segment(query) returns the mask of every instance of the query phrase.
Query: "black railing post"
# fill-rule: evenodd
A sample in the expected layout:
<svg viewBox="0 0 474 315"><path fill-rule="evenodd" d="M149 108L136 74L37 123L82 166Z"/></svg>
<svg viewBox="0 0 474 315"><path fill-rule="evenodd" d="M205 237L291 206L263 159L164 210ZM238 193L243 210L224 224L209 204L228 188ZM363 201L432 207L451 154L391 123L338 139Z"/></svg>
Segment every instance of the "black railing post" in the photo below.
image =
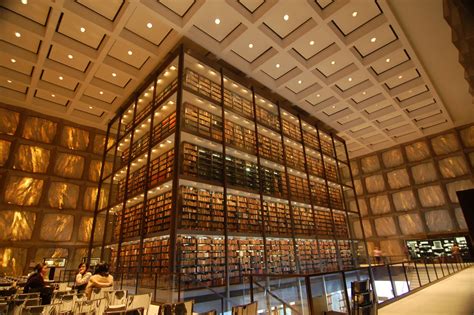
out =
<svg viewBox="0 0 474 315"><path fill-rule="evenodd" d="M154 300L152 301L157 302L157 298L156 300L157 294L157 290L158 278L158 274L155 274L154 289Z"/></svg>
<svg viewBox="0 0 474 315"><path fill-rule="evenodd" d="M305 276L305 282L307 298L308 302L309 312L310 315L316 315L314 311L311 286L310 278L309 276Z"/></svg>
<svg viewBox="0 0 474 315"><path fill-rule="evenodd" d="M439 265L440 265L443 277L445 277L445 275L442 263L440 260Z"/></svg>
<svg viewBox="0 0 474 315"><path fill-rule="evenodd" d="M394 298L397 296L396 286L395 288L394 284L390 268L390 265L386 264L388 265L385 265L387 269L389 278L391 285Z"/></svg>
<svg viewBox="0 0 474 315"><path fill-rule="evenodd" d="M403 271L404 271L405 280L407 285L408 291L412 291L411 290L408 279L406 269L404 262L402 262Z"/></svg>
<svg viewBox="0 0 474 315"><path fill-rule="evenodd" d="M253 277L254 276L250 275L250 291L251 301L253 304L254 300L254 294L253 281Z"/></svg>
<svg viewBox="0 0 474 315"><path fill-rule="evenodd" d="M348 313L351 314L351 307L349 298L348 293L347 285L346 281L345 272L341 270L343 283L344 290L344 294L346 302L347 308Z"/></svg>
<svg viewBox="0 0 474 315"><path fill-rule="evenodd" d="M415 270L416 272L420 288L422 286L418 270L416 261L414 261Z"/></svg>
<svg viewBox="0 0 474 315"><path fill-rule="evenodd" d="M437 281L439 279L438 274L436 269L436 265L434 260L432 263L432 266L435 272L436 277Z"/></svg>
<svg viewBox="0 0 474 315"><path fill-rule="evenodd" d="M431 283L431 279L426 263L426 259L423 259L423 263L425 268L425 272L426 271L429 283Z"/></svg>

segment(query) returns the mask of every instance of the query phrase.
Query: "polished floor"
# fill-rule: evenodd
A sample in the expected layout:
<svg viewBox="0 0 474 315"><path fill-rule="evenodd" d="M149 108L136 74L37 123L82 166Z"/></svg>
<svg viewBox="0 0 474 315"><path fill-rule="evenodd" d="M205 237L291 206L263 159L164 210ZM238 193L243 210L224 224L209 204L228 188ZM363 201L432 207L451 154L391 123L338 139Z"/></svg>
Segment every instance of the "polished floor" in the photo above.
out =
<svg viewBox="0 0 474 315"><path fill-rule="evenodd" d="M409 315L413 314L420 315L474 315L474 267L471 267L437 283L432 285L398 301L379 309L378 315Z"/></svg>

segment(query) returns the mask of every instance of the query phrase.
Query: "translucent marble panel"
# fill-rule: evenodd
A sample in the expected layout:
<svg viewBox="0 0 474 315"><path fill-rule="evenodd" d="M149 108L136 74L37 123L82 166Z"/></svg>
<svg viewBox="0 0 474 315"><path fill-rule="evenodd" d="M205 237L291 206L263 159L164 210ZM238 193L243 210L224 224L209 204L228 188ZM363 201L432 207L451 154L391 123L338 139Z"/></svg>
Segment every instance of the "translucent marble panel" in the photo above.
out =
<svg viewBox="0 0 474 315"><path fill-rule="evenodd" d="M439 161L439 167L441 175L445 178L453 178L461 176L466 174L469 172L469 168L465 160L462 156L454 156L443 159Z"/></svg>
<svg viewBox="0 0 474 315"><path fill-rule="evenodd" d="M45 119L34 117L28 117L25 122L25 126L24 127L22 136L27 139L48 143L52 143L56 134L57 130L57 123Z"/></svg>
<svg viewBox="0 0 474 315"><path fill-rule="evenodd" d="M400 256L405 255L404 252L403 246L401 241L397 240L381 240L380 243L380 251L381 249L383 255L390 256Z"/></svg>
<svg viewBox="0 0 474 315"><path fill-rule="evenodd" d="M82 217L80 222L79 229L78 240L84 242L88 242L90 241L90 237L92 233L93 218L92 216L90 217ZM98 217L95 229L94 240L98 241L102 240L104 231L104 226L105 218L103 217Z"/></svg>
<svg viewBox="0 0 474 315"><path fill-rule="evenodd" d="M93 211L95 210L96 199L97 201L98 188L94 187L87 187L84 194L84 205L83 203L84 210L88 210ZM101 209L107 205L108 197L108 189L101 189L100 199L99 204L99 209Z"/></svg>
<svg viewBox="0 0 474 315"><path fill-rule="evenodd" d="M371 155L373 156L368 156L361 159L361 166L363 173L367 174L378 170L380 169L380 163L377 155Z"/></svg>
<svg viewBox="0 0 474 315"><path fill-rule="evenodd" d="M416 184L420 184L434 181L438 178L437 177L436 171L433 163L429 161L429 163L420 164L412 167L411 169L412 175Z"/></svg>
<svg viewBox="0 0 474 315"><path fill-rule="evenodd" d="M98 182L100 178L100 174L102 162L98 160L92 160L90 164L89 173L89 180L94 181ZM104 168L104 178L111 174L112 170L112 163L106 161Z"/></svg>
<svg viewBox="0 0 474 315"><path fill-rule="evenodd" d="M43 187L43 180L26 177L10 176L7 182L5 190L5 201L10 204L13 204L25 206L33 206L38 204L40 199Z"/></svg>
<svg viewBox="0 0 474 315"><path fill-rule="evenodd" d="M376 231L378 236L388 236L395 235L396 233L396 228L395 223L393 217L384 217L380 218L377 218L374 220L375 226Z"/></svg>
<svg viewBox="0 0 474 315"><path fill-rule="evenodd" d="M373 235L372 227L369 220L362 220L363 229L366 237L372 237Z"/></svg>
<svg viewBox="0 0 474 315"><path fill-rule="evenodd" d="M382 175L374 175L369 177L365 178L366 190L367 188L368 193L374 193L379 192L385 190L385 183L384 179Z"/></svg>
<svg viewBox="0 0 474 315"><path fill-rule="evenodd" d="M430 157L430 153L429 148L426 142L422 141L418 142L407 145L405 148L407 156L407 159L411 162L423 160L429 157Z"/></svg>
<svg viewBox="0 0 474 315"><path fill-rule="evenodd" d="M354 177L359 175L360 173L359 167L358 163L354 160L352 161L350 161L350 165L352 172L352 173Z"/></svg>
<svg viewBox="0 0 474 315"><path fill-rule="evenodd" d="M49 214L44 214L42 225L41 223L40 239L46 241L69 241L72 235L74 224L74 215L58 214Z"/></svg>
<svg viewBox="0 0 474 315"><path fill-rule="evenodd" d="M86 151L89 143L89 132L84 130L72 127L65 126L61 135L61 139L60 141L61 145L70 149Z"/></svg>
<svg viewBox="0 0 474 315"><path fill-rule="evenodd" d="M456 136L454 133L448 133L450 134L446 134L438 136L432 139L431 140L432 146L434 151L436 155L441 155L449 153L454 152L460 149L460 145Z"/></svg>
<svg viewBox="0 0 474 315"><path fill-rule="evenodd" d="M358 199L359 207L359 208L361 216L367 216L368 214L367 205L365 201L365 199ZM357 207L356 200L351 200L349 203L349 207L350 211L357 212Z"/></svg>
<svg viewBox="0 0 474 315"><path fill-rule="evenodd" d="M13 211L8 210L4 211L0 211L0 240L5 241L9 240L10 241L28 240L31 239L32 234L36 218L36 214L34 212L18 211Z"/></svg>
<svg viewBox="0 0 474 315"><path fill-rule="evenodd" d="M0 108L0 134L3 134L14 135L18 126L20 117L20 113L12 111L2 108Z"/></svg>
<svg viewBox="0 0 474 315"><path fill-rule="evenodd" d="M52 247L54 248L38 248L35 255L35 262L38 261L42 261L44 257L45 258L61 258L66 257L66 259L69 255L68 249L64 248L56 248ZM74 266L75 269L78 266Z"/></svg>
<svg viewBox="0 0 474 315"><path fill-rule="evenodd" d="M455 210L455 214L457 222L460 228L460 229L465 230L469 229L468 228L463 212L461 208L456 208Z"/></svg>
<svg viewBox="0 0 474 315"><path fill-rule="evenodd" d="M371 197L370 200L370 205L372 213L373 214L381 214L390 212L391 209L389 200L387 195L382 195L380 196Z"/></svg>
<svg viewBox="0 0 474 315"><path fill-rule="evenodd" d="M23 275L23 269L26 264L27 256L27 250L28 249L24 248L0 247L0 273L10 275L20 276Z"/></svg>
<svg viewBox="0 0 474 315"><path fill-rule="evenodd" d="M355 238L360 239L362 239L363 238L362 231L360 223L356 221L356 222L351 223L353 224L353 230Z"/></svg>
<svg viewBox="0 0 474 315"><path fill-rule="evenodd" d="M466 179L468 180L462 180L454 182L448 183L446 186L447 191L451 202L455 203L459 203L459 201L457 197L456 191L460 191L474 188L474 186L472 180Z"/></svg>
<svg viewBox="0 0 474 315"><path fill-rule="evenodd" d="M400 149L393 149L386 152L382 153L382 157L383 163L387 168L395 167L400 165L404 162L402 153Z"/></svg>
<svg viewBox="0 0 474 315"><path fill-rule="evenodd" d="M342 179L349 182L351 181L350 170L347 164L341 163L339 163L339 168Z"/></svg>
<svg viewBox="0 0 474 315"><path fill-rule="evenodd" d="M0 140L0 166L3 166L6 162L9 156L10 149L11 143L10 141L2 140Z"/></svg>
<svg viewBox="0 0 474 315"><path fill-rule="evenodd" d="M389 186L393 189L398 189L400 188L409 186L410 184L408 173L406 169L397 169L399 170L392 171L388 173L387 174L387 178Z"/></svg>
<svg viewBox="0 0 474 315"><path fill-rule="evenodd" d="M85 248L76 248L74 251L73 257L69 263L72 268L77 268L77 266L81 263L83 258L88 256L88 247L83 247Z"/></svg>
<svg viewBox="0 0 474 315"><path fill-rule="evenodd" d="M448 232L454 230L454 227L450 216L447 210L436 210L434 211L430 211L425 213L425 220L428 227L431 232Z"/></svg>
<svg viewBox="0 0 474 315"><path fill-rule="evenodd" d="M469 153L469 159L472 167L474 168L474 152L470 152L472 153Z"/></svg>
<svg viewBox="0 0 474 315"><path fill-rule="evenodd" d="M414 213L416 214L407 214L398 216L400 228L403 235L413 235L415 234L424 233L423 224L422 220L420 216L421 215Z"/></svg>
<svg viewBox="0 0 474 315"><path fill-rule="evenodd" d="M360 180L359 179L355 179L357 180L354 180L354 186L356 193L358 196L363 195L363 188Z"/></svg>
<svg viewBox="0 0 474 315"><path fill-rule="evenodd" d="M412 190L408 190L406 191L402 191L392 194L392 199L394 206L397 211L405 211L413 209L417 208L416 207L416 200L414 194Z"/></svg>
<svg viewBox="0 0 474 315"><path fill-rule="evenodd" d="M431 207L440 206L445 204L445 200L444 195L440 186L427 186L429 187L425 187L418 189L418 194L420 202L423 207Z"/></svg>
<svg viewBox="0 0 474 315"><path fill-rule="evenodd" d="M460 136L463 143L465 147L474 147L474 125L472 125L460 131Z"/></svg>
<svg viewBox="0 0 474 315"><path fill-rule="evenodd" d="M40 173L45 173L48 169L50 157L50 150L45 149L37 146L20 145L15 155L13 167L14 169L18 169L29 172Z"/></svg>
<svg viewBox="0 0 474 315"><path fill-rule="evenodd" d="M58 182L52 182L49 189L48 196L48 203L50 207L62 209L74 209L76 208L79 196L79 191L80 187L78 185L66 183Z"/></svg>
<svg viewBox="0 0 474 315"><path fill-rule="evenodd" d="M59 153L56 158L56 161L54 169L54 173L59 176L71 178L75 178L77 179L82 177L84 166L84 157L81 156L62 153Z"/></svg>
<svg viewBox="0 0 474 315"><path fill-rule="evenodd" d="M93 147L93 152L97 154L102 154L105 148L105 146L106 136L104 135L96 134L94 138Z"/></svg>

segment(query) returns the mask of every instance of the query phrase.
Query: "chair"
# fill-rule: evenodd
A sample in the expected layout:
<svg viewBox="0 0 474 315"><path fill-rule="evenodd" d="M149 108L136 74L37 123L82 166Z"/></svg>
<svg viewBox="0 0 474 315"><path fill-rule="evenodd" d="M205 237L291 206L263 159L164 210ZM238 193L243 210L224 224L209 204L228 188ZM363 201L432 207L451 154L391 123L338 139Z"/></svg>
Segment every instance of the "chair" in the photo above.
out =
<svg viewBox="0 0 474 315"><path fill-rule="evenodd" d="M16 294L17 290L16 288L12 287L7 289L1 290L0 291L0 297L9 297L15 294Z"/></svg>
<svg viewBox="0 0 474 315"><path fill-rule="evenodd" d="M100 288L93 288L92 290L91 299L100 299L105 297L106 292L111 291L113 291L113 287L111 286L112 287Z"/></svg>
<svg viewBox="0 0 474 315"><path fill-rule="evenodd" d="M60 303L62 299L63 296L66 295L71 294L71 292L65 291L55 291L53 294L52 299L52 303Z"/></svg>
<svg viewBox="0 0 474 315"><path fill-rule="evenodd" d="M74 308L76 297L76 295L72 294L64 294L66 295L62 295L60 303L59 312L62 313L72 312Z"/></svg>
<svg viewBox="0 0 474 315"><path fill-rule="evenodd" d="M106 307L106 303L107 303L105 298L100 299L86 300L76 301L73 313L76 315L86 314L88 315L92 314L96 314L100 315L104 313Z"/></svg>
<svg viewBox="0 0 474 315"><path fill-rule="evenodd" d="M194 300L189 300L189 301L171 304L164 304L160 306L158 311L158 315L191 315L193 314L193 310Z"/></svg>
<svg viewBox="0 0 474 315"><path fill-rule="evenodd" d="M125 290L117 290L113 291L105 291L104 294L108 302L108 305L127 305L127 291Z"/></svg>
<svg viewBox="0 0 474 315"><path fill-rule="evenodd" d="M142 308L133 308L135 309L131 309L119 311L107 311L103 314L106 315L143 315L144 313L144 309Z"/></svg>
<svg viewBox="0 0 474 315"><path fill-rule="evenodd" d="M211 310L209 311L197 313L193 313L193 315L217 315L217 311L215 310Z"/></svg>
<svg viewBox="0 0 474 315"><path fill-rule="evenodd" d="M14 298L17 299L21 299L21 300L29 298L39 298L40 296L40 292L33 292L31 293L24 293L16 294Z"/></svg>
<svg viewBox="0 0 474 315"><path fill-rule="evenodd" d="M57 314L57 310L59 306L59 304L51 304L47 305L29 306L23 309L21 314L24 315L31 315L35 314L50 315Z"/></svg>
<svg viewBox="0 0 474 315"><path fill-rule="evenodd" d="M232 315L257 315L257 302L252 302L254 303L244 304L246 305L234 306L232 308Z"/></svg>
<svg viewBox="0 0 474 315"><path fill-rule="evenodd" d="M8 308L8 303L6 302L0 302L0 314L7 314Z"/></svg>
<svg viewBox="0 0 474 315"><path fill-rule="evenodd" d="M144 309L144 315L148 314L148 310L150 306L151 302L151 293L147 293L147 294L136 295L132 295L128 296L127 301L127 309L131 309L142 308Z"/></svg>

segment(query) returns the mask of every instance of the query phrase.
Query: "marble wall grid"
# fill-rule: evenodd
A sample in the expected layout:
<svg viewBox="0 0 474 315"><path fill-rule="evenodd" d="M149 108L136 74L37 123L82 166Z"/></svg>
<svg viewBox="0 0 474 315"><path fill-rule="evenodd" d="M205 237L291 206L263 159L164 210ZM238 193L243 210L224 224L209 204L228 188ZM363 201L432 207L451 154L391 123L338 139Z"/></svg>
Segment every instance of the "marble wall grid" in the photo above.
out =
<svg viewBox="0 0 474 315"><path fill-rule="evenodd" d="M82 257L86 256L90 236L105 139L105 132L44 115L6 104L0 104L0 273L15 274L24 274L31 262L40 262L45 257L66 257L68 261L68 268L76 268Z"/></svg>
<svg viewBox="0 0 474 315"><path fill-rule="evenodd" d="M467 226L457 198L456 191L474 188L474 124L471 124L391 148L351 160L356 196L352 196L349 201L350 207L356 207L356 197L363 219L363 225L370 253L375 245L380 246L385 255L405 255L403 240L429 237L433 235L463 233L467 232ZM361 234L360 227L355 227L356 231Z"/></svg>

